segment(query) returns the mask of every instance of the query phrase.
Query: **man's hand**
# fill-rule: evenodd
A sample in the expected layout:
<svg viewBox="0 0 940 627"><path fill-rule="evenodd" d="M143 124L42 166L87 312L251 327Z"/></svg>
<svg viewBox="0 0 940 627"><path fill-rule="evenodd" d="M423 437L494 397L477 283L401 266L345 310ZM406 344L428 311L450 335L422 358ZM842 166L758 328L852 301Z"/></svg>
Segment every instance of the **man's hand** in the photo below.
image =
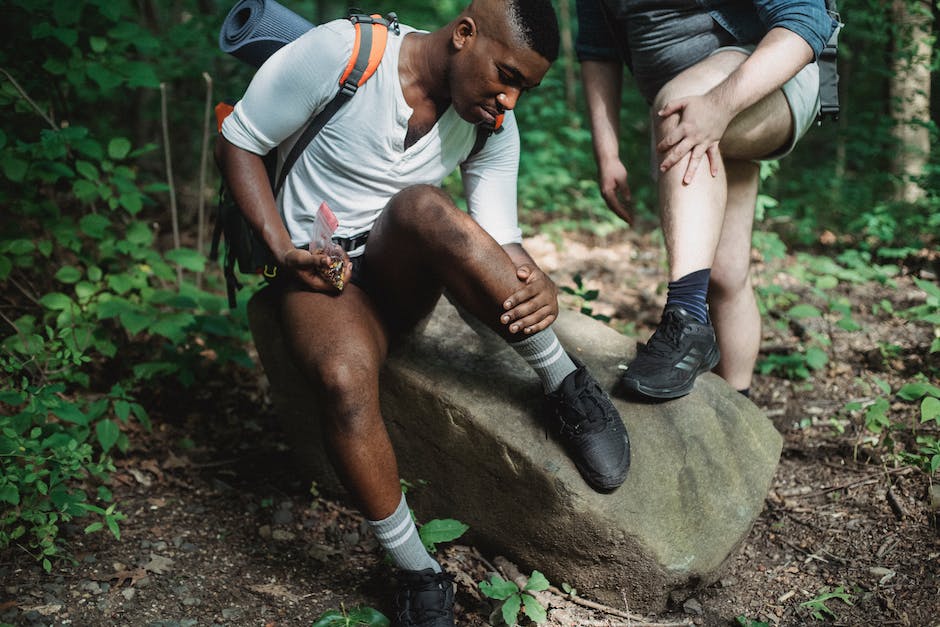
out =
<svg viewBox="0 0 940 627"><path fill-rule="evenodd" d="M663 155L659 170L665 172L678 163L691 153L691 157L683 177L683 183L687 184L691 183L703 156L708 158L711 176L717 176L720 156L718 150L718 146L733 116L729 111L730 108L715 100L710 93L705 95L686 97L667 103L658 113L660 120L660 140L656 147L657 151Z"/></svg>
<svg viewBox="0 0 940 627"><path fill-rule="evenodd" d="M622 162L618 158L598 164L598 170L599 186L600 192L606 204L614 213L628 224L633 224L634 215L631 200L631 193L628 183L628 171Z"/></svg>
<svg viewBox="0 0 940 627"><path fill-rule="evenodd" d="M308 250L292 247L284 253L279 261L281 267L290 271L305 285L311 290L321 292L336 293L340 291L327 277L331 261L329 256L323 252L312 252ZM343 262L343 285L348 284L352 273L352 262L345 251L341 251Z"/></svg>
<svg viewBox="0 0 940 627"><path fill-rule="evenodd" d="M521 331L526 335L534 334L549 327L558 316L557 289L553 282L543 271L533 264L526 263L517 267L517 277L524 282L524 286L511 295L502 303L505 310L500 319L503 324L508 326L510 333L517 333Z"/></svg>

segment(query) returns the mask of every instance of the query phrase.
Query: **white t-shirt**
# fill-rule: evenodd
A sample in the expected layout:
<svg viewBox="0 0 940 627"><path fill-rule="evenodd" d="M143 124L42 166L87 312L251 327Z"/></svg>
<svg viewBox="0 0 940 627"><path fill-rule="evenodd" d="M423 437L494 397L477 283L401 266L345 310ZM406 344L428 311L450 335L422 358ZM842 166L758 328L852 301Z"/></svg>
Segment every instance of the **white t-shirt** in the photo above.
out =
<svg viewBox="0 0 940 627"><path fill-rule="evenodd" d="M336 236L349 237L368 231L393 194L414 184L438 185L460 164L470 215L500 244L522 241L517 216L518 129L511 111L506 112L502 131L489 137L483 150L464 163L476 139L476 127L460 118L450 106L429 132L406 150L403 145L413 110L405 101L398 74L399 55L403 38L415 29L402 25L399 36L390 31L383 59L375 73L313 139L288 174L277 203L294 245L303 246L310 242L315 215L324 200L340 221ZM311 116L328 104L338 90L338 81L349 60L354 39L354 27L349 20L337 20L319 26L277 51L257 72L244 95L224 122L221 131L228 141L245 150L262 155L279 145L278 162L280 166Z"/></svg>

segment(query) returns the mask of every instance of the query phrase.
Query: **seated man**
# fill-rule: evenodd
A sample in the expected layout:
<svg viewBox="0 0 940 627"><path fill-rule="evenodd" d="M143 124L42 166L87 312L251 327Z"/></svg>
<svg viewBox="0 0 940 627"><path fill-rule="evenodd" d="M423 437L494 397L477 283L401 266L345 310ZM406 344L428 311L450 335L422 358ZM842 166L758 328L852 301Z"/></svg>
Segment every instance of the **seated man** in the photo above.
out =
<svg viewBox="0 0 940 627"><path fill-rule="evenodd" d="M601 193L610 209L629 222L627 171L618 154L618 124L623 62L628 64L643 96L650 105L658 178L658 198L669 268L667 300L660 325L620 378L624 388L641 396L657 399L677 398L690 392L698 374L712 369L747 396L761 338L760 317L749 276L751 234L759 182L759 160L779 158L790 152L815 119L820 106L817 58L836 26L822 0L677 0L666 3L649 0L578 0L578 49L592 132ZM704 157L708 167L698 167Z"/></svg>
<svg viewBox="0 0 940 627"><path fill-rule="evenodd" d="M260 155L280 145L282 154L309 117L331 99L351 53L355 29L347 19L321 25L279 51L262 66L223 127L219 156L234 199L275 255L281 271L274 285L279 292L282 324L307 379L322 392L325 437L336 472L401 572L397 625L453 625L453 584L421 543L401 489L396 460L379 408L379 373L390 344L431 312L445 288L463 308L501 335L536 370L545 391L553 426L587 482L597 491L612 491L624 481L629 464L629 442L621 417L593 377L564 351L550 326L558 312L556 287L523 250L516 215L519 136L512 110L523 92L537 86L557 55L559 34L550 0L474 0L452 23L430 33L403 26L390 30L385 54L375 74L317 135L297 161L275 200ZM327 277L328 257L308 249L317 208L325 201L339 218L338 240L351 250L343 254L345 287L339 291ZM438 184L460 164L468 196L469 214L460 211ZM479 125L491 125L504 113L503 128L471 156Z"/></svg>

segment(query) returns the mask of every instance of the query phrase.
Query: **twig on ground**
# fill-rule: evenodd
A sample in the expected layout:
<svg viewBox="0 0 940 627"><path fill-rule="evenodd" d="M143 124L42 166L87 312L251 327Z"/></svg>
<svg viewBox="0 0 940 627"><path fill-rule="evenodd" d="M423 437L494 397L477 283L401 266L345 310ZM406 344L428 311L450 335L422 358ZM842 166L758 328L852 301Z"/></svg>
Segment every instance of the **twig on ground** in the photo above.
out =
<svg viewBox="0 0 940 627"><path fill-rule="evenodd" d="M181 246L178 213L176 201L175 189L173 181L173 175L171 154L169 137L167 107L167 97L166 82L160 82L161 102L161 120L162 126L167 177L174 244L174 248L179 249ZM182 285L182 267L177 263L177 270L178 284Z"/></svg>
<svg viewBox="0 0 940 627"><path fill-rule="evenodd" d="M886 469L875 474L871 474L856 480L848 483L825 487L819 490L802 494L792 495L797 498L806 498L824 495L834 491L838 491L869 484L875 483L885 474L891 475L898 474L906 474L911 471L909 467L900 467L902 468Z"/></svg>
<svg viewBox="0 0 940 627"><path fill-rule="evenodd" d="M898 521L904 520L906 512L896 494L891 486L888 486L886 493L886 499L894 514Z"/></svg>
<svg viewBox="0 0 940 627"><path fill-rule="evenodd" d="M0 68L0 72L4 74L14 87L27 102L49 125L53 130L58 130L54 120L45 112L39 107L6 69Z"/></svg>
<svg viewBox="0 0 940 627"><path fill-rule="evenodd" d="M197 210L197 250L201 255L204 250L205 228L206 219L205 214L205 191L207 171L210 119L212 115L212 105L213 83L211 76L204 71L202 75L206 85L206 93L202 143L200 163L199 188ZM202 271L197 276L197 287L202 285Z"/></svg>
<svg viewBox="0 0 940 627"><path fill-rule="evenodd" d="M658 623L659 622L650 622L647 618L628 612L623 611L579 596L572 596L555 586L550 585L547 590L560 597L577 605L602 612L609 615L626 619L631 622L622 624L628 624L634 627L671 627L688 626L694 624L690 621ZM610 624L605 622L585 622L581 624L589 625L593 624L602 625Z"/></svg>

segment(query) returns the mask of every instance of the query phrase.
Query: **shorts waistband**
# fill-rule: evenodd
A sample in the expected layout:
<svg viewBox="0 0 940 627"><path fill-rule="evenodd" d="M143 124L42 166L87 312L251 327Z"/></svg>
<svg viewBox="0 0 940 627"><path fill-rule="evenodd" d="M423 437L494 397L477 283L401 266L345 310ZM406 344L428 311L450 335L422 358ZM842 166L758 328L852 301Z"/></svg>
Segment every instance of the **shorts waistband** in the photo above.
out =
<svg viewBox="0 0 940 627"><path fill-rule="evenodd" d="M332 241L341 247L345 251L348 253L356 249L365 244L369 236L369 231L347 238L333 237Z"/></svg>

